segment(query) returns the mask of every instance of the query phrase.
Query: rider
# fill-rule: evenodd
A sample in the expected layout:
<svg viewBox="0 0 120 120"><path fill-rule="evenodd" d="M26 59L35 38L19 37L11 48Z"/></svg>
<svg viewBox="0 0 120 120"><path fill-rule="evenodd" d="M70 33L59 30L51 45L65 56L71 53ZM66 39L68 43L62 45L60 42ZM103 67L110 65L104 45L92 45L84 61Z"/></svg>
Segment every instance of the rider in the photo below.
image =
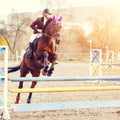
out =
<svg viewBox="0 0 120 120"><path fill-rule="evenodd" d="M31 58L32 57L33 49L34 49L33 42L36 38L38 38L42 36L42 33L41 35L44 26L46 23L48 19L52 17L52 14L48 8L47 8L45 9L44 9L42 13L42 17L37 18L35 21L33 21L32 25L31 23L31 28L34 30L32 36L30 38L29 46L29 50L27 54L27 56Z"/></svg>

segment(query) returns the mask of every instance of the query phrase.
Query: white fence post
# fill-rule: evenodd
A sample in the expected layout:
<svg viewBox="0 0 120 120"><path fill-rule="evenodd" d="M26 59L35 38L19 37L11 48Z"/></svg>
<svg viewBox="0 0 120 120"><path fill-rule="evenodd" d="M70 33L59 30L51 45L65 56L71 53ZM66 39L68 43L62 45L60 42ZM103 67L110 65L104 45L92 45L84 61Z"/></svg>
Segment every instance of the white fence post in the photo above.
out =
<svg viewBox="0 0 120 120"><path fill-rule="evenodd" d="M8 97L8 74L7 76L8 72L8 47L6 46L0 46L0 56L2 57L3 54L4 56L3 55L2 67L4 68L0 68L1 72L0 73L0 80L3 84L3 92L2 90L3 94L3 102L2 100L3 104L1 107L2 108L1 117L6 120L10 119L9 113L8 110L8 105L7 104L8 100L7 95Z"/></svg>

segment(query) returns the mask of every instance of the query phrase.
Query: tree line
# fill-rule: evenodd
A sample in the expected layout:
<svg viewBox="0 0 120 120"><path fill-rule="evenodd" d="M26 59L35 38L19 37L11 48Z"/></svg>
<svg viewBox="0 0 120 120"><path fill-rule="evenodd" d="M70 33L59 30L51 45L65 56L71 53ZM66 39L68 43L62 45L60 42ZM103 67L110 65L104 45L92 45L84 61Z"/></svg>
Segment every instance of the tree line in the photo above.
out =
<svg viewBox="0 0 120 120"><path fill-rule="evenodd" d="M120 23L119 25L117 21L116 23L116 17L111 11L106 18L102 20L95 16L93 16L87 20L91 23L92 27L92 31L89 35L85 35L85 31L79 26L75 25L70 25L72 26L68 29L65 28L65 23L62 27L61 43L60 44L58 48L58 52L63 52L61 53L68 52L72 53L77 52L82 52L84 53L89 52L90 47L90 43L87 41L91 40L92 48L97 49L102 49L104 53L105 51L106 53L106 46L108 46L110 50L112 50L116 52L119 52L120 50L119 46L120 44L120 36L119 38L120 32ZM32 30L30 27L31 22L32 24L33 18L24 14L21 14L15 13L11 15L11 19L10 20L7 24L2 21L0 23L3 27L0 29L0 33L4 35L7 38L12 50L14 54L16 50L20 51L22 49L26 49L28 46L30 35L32 34ZM57 15L60 11L60 8L58 12L57 10ZM63 15L68 17L67 14Z"/></svg>

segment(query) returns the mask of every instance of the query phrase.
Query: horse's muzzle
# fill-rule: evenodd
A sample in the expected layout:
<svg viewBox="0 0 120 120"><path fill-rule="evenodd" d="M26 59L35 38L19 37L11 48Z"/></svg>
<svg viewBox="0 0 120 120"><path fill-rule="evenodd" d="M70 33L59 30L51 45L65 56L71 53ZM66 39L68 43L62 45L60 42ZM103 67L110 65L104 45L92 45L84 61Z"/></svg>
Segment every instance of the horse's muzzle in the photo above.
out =
<svg viewBox="0 0 120 120"><path fill-rule="evenodd" d="M57 32L53 35L56 36L60 36L62 34L59 32Z"/></svg>
<svg viewBox="0 0 120 120"><path fill-rule="evenodd" d="M53 37L55 38L56 42L56 44L59 44L60 42L60 34L61 36L60 32L56 32Z"/></svg>

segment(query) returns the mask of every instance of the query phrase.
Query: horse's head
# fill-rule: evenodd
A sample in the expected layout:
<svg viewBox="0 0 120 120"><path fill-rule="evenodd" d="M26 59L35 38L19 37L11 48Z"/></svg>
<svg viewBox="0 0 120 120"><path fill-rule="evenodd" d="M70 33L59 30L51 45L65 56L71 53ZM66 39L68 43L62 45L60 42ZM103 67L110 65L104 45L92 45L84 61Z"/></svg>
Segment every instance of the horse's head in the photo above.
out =
<svg viewBox="0 0 120 120"><path fill-rule="evenodd" d="M61 16L58 18L57 19L54 15L51 21L47 26L45 32L46 34L50 36L50 37L55 39L57 42L60 41L60 34L61 36L60 32L62 27L61 23L62 19L62 16Z"/></svg>

